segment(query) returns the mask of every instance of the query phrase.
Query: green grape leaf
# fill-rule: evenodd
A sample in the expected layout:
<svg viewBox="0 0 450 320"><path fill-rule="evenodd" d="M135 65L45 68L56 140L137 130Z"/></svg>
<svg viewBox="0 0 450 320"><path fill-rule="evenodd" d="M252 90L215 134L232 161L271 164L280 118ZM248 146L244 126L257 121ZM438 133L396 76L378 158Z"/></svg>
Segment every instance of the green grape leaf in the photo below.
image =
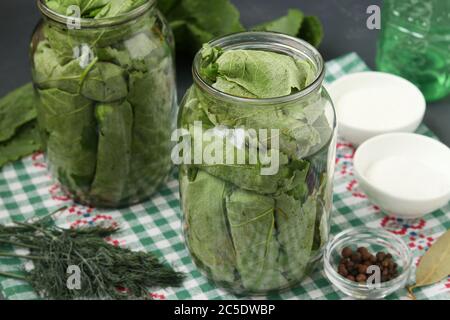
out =
<svg viewBox="0 0 450 320"><path fill-rule="evenodd" d="M297 9L290 9L287 15L276 19L272 21L261 24L251 28L256 31L267 31L283 33L289 35L293 36L297 36L298 34L304 18L303 12Z"/></svg>

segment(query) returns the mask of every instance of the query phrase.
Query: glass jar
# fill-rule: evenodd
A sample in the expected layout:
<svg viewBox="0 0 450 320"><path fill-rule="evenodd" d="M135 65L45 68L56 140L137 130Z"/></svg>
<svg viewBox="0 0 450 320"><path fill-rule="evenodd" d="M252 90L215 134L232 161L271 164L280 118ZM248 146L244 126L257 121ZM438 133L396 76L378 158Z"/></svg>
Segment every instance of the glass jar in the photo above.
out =
<svg viewBox="0 0 450 320"><path fill-rule="evenodd" d="M332 188L336 149L336 119L331 99L322 85L324 77L324 64L321 56L314 47L299 39L276 33L246 32L232 35L210 42L211 47L219 46L224 50L242 49L271 51L306 60L313 67L315 80L303 90L278 98L258 99L233 96L217 90L201 77L202 52L195 57L193 69L194 84L188 91L181 105L178 124L184 147L177 148L175 154L180 156L180 188L184 218L183 224L185 240L194 262L213 282L238 294L263 294L288 288L298 284L312 269L321 256L329 235L332 204Z"/></svg>
<svg viewBox="0 0 450 320"><path fill-rule="evenodd" d="M170 136L176 122L176 92L173 44L173 37L167 23L156 8L153 0L147 2L130 12L116 17L97 19L76 19L56 13L47 7L44 0L38 0L38 6L44 18L37 27L32 38L31 55L33 82L39 97L38 120L51 174L74 199L83 204L102 207L119 207L131 205L148 199L166 179L171 169L170 153L172 146Z"/></svg>
<svg viewBox="0 0 450 320"><path fill-rule="evenodd" d="M383 4L382 17L382 24L376 60L377 68L381 71L392 73L403 77L409 80L419 87L428 101L438 100L450 94L450 1L440 0L429 0L425 1L413 0L385 0Z"/></svg>

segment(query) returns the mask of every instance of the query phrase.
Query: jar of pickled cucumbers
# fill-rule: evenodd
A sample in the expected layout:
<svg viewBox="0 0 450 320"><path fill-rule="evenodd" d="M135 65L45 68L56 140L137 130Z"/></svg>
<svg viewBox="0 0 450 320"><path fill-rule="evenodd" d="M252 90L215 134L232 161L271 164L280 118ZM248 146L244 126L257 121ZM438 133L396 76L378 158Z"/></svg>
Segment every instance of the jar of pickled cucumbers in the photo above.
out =
<svg viewBox="0 0 450 320"><path fill-rule="evenodd" d="M150 197L165 180L171 168L170 154L172 146L170 138L176 119L176 91L173 52L173 37L167 23L155 6L155 0L143 0L131 2L113 1L71 1L39 0L38 5L43 17L32 38L31 55L33 82L39 97L38 118L47 158L52 175L75 200L85 204L103 207L121 207L140 202Z"/></svg>
<svg viewBox="0 0 450 320"><path fill-rule="evenodd" d="M238 294L264 294L289 288L296 285L309 274L320 257L329 236L332 201L332 187L336 148L336 117L330 97L322 85L324 77L324 65L322 57L314 47L299 39L275 33L247 32L228 36L209 43L196 55L193 68L194 84L188 91L181 105L178 126L180 130L179 143L174 153L180 166L179 180L184 218L184 233L187 246L196 265L215 283Z"/></svg>

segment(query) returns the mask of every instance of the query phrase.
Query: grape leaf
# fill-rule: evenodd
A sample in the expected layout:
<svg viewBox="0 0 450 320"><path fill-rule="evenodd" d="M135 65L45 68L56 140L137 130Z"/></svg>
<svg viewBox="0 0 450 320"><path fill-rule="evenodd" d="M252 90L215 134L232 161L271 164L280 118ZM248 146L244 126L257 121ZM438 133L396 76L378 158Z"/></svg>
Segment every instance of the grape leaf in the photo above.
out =
<svg viewBox="0 0 450 320"><path fill-rule="evenodd" d="M115 203L119 203L123 197L130 169L131 147L132 139L133 117L133 113L131 105L126 101L122 103L98 104L95 108L96 118L99 128L99 137L95 176L91 188L91 195L97 202L114 206Z"/></svg>
<svg viewBox="0 0 450 320"><path fill-rule="evenodd" d="M1 167L10 162L16 161L25 156L32 154L32 153L41 149L41 143L39 134L39 130L35 121L31 121L18 129L14 136L10 139L6 141L0 143L0 167Z"/></svg>
<svg viewBox="0 0 450 320"><path fill-rule="evenodd" d="M224 201L224 196L229 188L225 182L212 176L205 172L199 171L194 181L190 181L187 174L182 174L183 178L180 181L180 187L183 195L184 207L186 218L186 223L189 230L187 234L187 243L195 259L206 267L216 281L224 281L231 282L235 280L236 259L235 252L231 238L227 231L227 219L225 214ZM197 201L190 201L193 197ZM185 166L181 170L187 170Z"/></svg>
<svg viewBox="0 0 450 320"><path fill-rule="evenodd" d="M286 279L281 272L281 268L278 262L279 256L281 252L279 243L276 237L277 230L275 224L275 202L273 198L240 189L236 189L230 195L226 197L226 209L233 241L236 253L237 268L241 277L244 287L248 290L259 292L269 291L279 288L285 287L288 283Z"/></svg>
<svg viewBox="0 0 450 320"><path fill-rule="evenodd" d="M177 51L192 53L199 49L203 43L207 42L213 38L241 31L245 31L239 20L240 15L236 7L227 0L216 0L212 1L196 0L183 0L179 1L167 0L162 0L159 5L163 13L170 23L175 35Z"/></svg>
<svg viewBox="0 0 450 320"><path fill-rule="evenodd" d="M270 52L253 50L230 50L221 55L217 61L218 67L218 74L226 80L240 86L253 95L259 98L270 98L288 95L292 93L292 91L301 89L301 84L295 62L292 58L288 56Z"/></svg>
<svg viewBox="0 0 450 320"><path fill-rule="evenodd" d="M300 30L304 17L303 12L297 9L290 9L287 15L276 19L272 21L261 24L251 28L256 31L267 31L283 33L289 35L293 36L297 36Z"/></svg>
<svg viewBox="0 0 450 320"><path fill-rule="evenodd" d="M56 88L44 90L39 90L40 103L38 111L40 120L39 124L45 138L45 142L47 146L47 156L51 164L51 169L69 191L78 196L82 195L90 189L90 185L94 176L96 165L97 140L96 125L94 114L93 102L78 94L71 94Z"/></svg>
<svg viewBox="0 0 450 320"><path fill-rule="evenodd" d="M21 126L37 118L37 115L35 107L37 102L32 84L28 83L10 93L6 96L0 99L0 142L6 141L12 138Z"/></svg>
<svg viewBox="0 0 450 320"><path fill-rule="evenodd" d="M318 47L322 41L324 36L323 26L318 17L314 16L308 16L304 18L304 19L298 35L300 38L305 40L314 46Z"/></svg>

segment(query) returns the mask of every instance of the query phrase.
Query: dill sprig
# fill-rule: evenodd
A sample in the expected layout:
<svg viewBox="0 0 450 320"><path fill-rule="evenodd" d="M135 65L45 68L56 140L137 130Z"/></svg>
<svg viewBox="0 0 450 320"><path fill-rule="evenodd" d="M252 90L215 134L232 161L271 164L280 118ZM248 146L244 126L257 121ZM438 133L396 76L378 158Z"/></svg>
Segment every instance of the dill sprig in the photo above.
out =
<svg viewBox="0 0 450 320"><path fill-rule="evenodd" d="M67 230L56 227L51 217L54 213L31 223L16 222L13 226L0 225L0 248L20 247L30 250L28 255L18 255L11 252L0 252L0 256L21 258L33 261L34 267L31 271L22 273L0 273L1 276L27 281L39 295L45 298L62 299L151 299L147 288L156 287L177 287L181 285L184 279L184 275L173 270L169 265L161 263L154 254L146 252L137 252L124 248L114 246L105 242L103 238L115 233L119 229L110 227L93 227ZM77 266L81 272L80 275L81 289L69 289L67 283L69 266Z"/></svg>

